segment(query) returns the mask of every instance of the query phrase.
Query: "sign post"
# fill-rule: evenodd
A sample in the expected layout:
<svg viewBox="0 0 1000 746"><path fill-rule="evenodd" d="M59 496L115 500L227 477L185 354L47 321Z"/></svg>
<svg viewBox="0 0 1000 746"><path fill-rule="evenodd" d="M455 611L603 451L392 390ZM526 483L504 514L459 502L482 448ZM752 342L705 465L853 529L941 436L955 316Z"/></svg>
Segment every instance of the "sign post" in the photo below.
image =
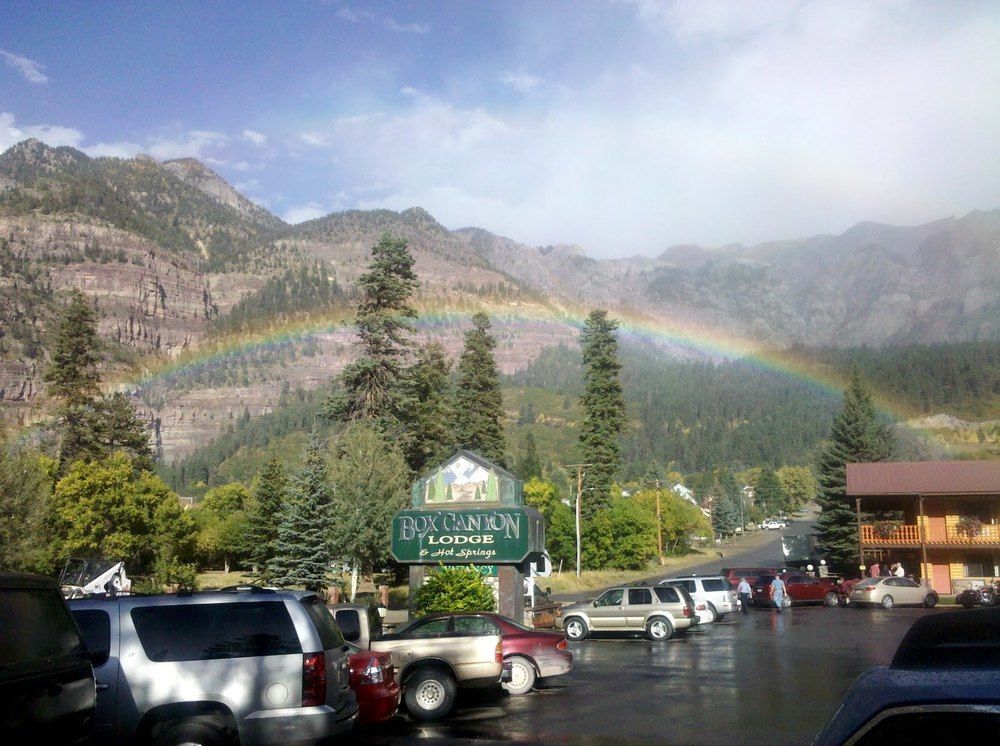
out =
<svg viewBox="0 0 1000 746"><path fill-rule="evenodd" d="M523 571L529 563L541 557L544 550L544 518L534 508L524 507L522 482L511 473L472 452L461 450L445 463L414 482L410 509L399 511L392 520L392 555L400 564L410 564L410 603L412 611L416 591L424 581L428 568L437 565L474 565L488 578L496 578L499 612L520 622L523 611Z"/></svg>

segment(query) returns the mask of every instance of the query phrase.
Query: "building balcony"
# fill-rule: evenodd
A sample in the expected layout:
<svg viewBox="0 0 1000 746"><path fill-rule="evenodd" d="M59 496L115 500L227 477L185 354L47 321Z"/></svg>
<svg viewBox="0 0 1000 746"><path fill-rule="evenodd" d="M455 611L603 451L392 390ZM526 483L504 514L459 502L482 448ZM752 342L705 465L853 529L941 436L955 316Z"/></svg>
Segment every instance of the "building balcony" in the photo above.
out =
<svg viewBox="0 0 1000 746"><path fill-rule="evenodd" d="M973 547L982 546L987 547L1000 546L1000 525L983 525L978 534L971 536L959 532L954 526L950 525L945 527L929 526L927 530L926 547ZM863 546L874 547L919 547L921 542L920 525L900 525L887 532L876 533L876 525L861 525L861 541Z"/></svg>

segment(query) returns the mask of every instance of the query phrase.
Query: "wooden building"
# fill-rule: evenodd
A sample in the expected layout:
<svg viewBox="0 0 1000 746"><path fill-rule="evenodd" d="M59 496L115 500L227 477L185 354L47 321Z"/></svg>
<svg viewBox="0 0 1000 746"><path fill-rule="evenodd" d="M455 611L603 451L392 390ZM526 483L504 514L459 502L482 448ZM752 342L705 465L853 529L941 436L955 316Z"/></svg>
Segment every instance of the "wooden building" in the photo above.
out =
<svg viewBox="0 0 1000 746"><path fill-rule="evenodd" d="M1000 578L1000 461L953 461L949 462L886 462L847 464L847 494L858 510L861 562L901 562L907 574L925 582L940 594L950 594ZM860 516L871 512L879 518L863 522Z"/></svg>

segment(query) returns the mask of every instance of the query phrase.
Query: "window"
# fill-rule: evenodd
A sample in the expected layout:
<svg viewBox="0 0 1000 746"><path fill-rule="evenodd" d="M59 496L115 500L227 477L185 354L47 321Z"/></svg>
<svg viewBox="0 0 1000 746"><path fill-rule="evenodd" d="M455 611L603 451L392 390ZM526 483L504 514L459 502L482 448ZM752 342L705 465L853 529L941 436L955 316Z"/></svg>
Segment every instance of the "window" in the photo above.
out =
<svg viewBox="0 0 1000 746"><path fill-rule="evenodd" d="M920 587L918 583L913 580L909 578L897 578L896 586L914 588Z"/></svg>
<svg viewBox="0 0 1000 746"><path fill-rule="evenodd" d="M964 577L985 577L984 567L983 563L966 563L964 566Z"/></svg>
<svg viewBox="0 0 1000 746"><path fill-rule="evenodd" d="M681 603L680 598L676 589L670 586L658 586L653 589L661 603Z"/></svg>
<svg viewBox="0 0 1000 746"><path fill-rule="evenodd" d="M612 589L604 594L595 601L595 606L601 607L604 606L618 606L622 604L624 595L624 589Z"/></svg>
<svg viewBox="0 0 1000 746"><path fill-rule="evenodd" d="M403 633L406 637L421 638L426 638L444 635L448 632L450 619L448 618L438 618L422 623L418 623L406 629Z"/></svg>
<svg viewBox="0 0 1000 746"><path fill-rule="evenodd" d="M95 667L103 665L108 659L110 655L110 618L107 612L100 610L77 610L72 612L75 620L81 631L85 645L92 658L92 662Z"/></svg>
<svg viewBox="0 0 1000 746"><path fill-rule="evenodd" d="M882 719L855 742L860 745L873 746L890 743L954 743L960 733L961 743L982 743L995 742L1000 723L1000 714L993 712L959 712L933 711L929 712L910 712L891 715Z"/></svg>
<svg viewBox="0 0 1000 746"><path fill-rule="evenodd" d="M336 611L336 620L345 640L353 642L359 640L361 636L361 629L360 616L357 610L351 609L341 609Z"/></svg>
<svg viewBox="0 0 1000 746"><path fill-rule="evenodd" d="M628 590L628 601L629 605L647 605L652 603L652 595L649 589L643 588L632 588Z"/></svg>
<svg viewBox="0 0 1000 746"><path fill-rule="evenodd" d="M887 586L898 587L901 585L899 581L901 579L894 577L890 577L884 581L883 585Z"/></svg>
<svg viewBox="0 0 1000 746"><path fill-rule="evenodd" d="M3 599L0 605L0 629L4 630L0 636L0 668L50 657L69 655L81 647L81 639L63 599L55 589L43 588L5 588L2 593Z"/></svg>
<svg viewBox="0 0 1000 746"><path fill-rule="evenodd" d="M292 654L299 654L303 652L294 627L283 602L224 603L220 604L186 604L139 607L131 610L131 616L146 656L156 662L224 659Z"/></svg>
<svg viewBox="0 0 1000 746"><path fill-rule="evenodd" d="M314 625L319 636L323 650L330 650L342 647L345 641L340 628L327 608L318 597L313 596L303 599L301 603Z"/></svg>
<svg viewBox="0 0 1000 746"><path fill-rule="evenodd" d="M726 591L730 590L730 584L724 579L706 579L702 581L703 588L707 592L711 592Z"/></svg>
<svg viewBox="0 0 1000 746"><path fill-rule="evenodd" d="M496 625L489 618L478 616L461 616L453 618L453 623L454 633L458 635L466 635L483 636L498 635L499 631Z"/></svg>

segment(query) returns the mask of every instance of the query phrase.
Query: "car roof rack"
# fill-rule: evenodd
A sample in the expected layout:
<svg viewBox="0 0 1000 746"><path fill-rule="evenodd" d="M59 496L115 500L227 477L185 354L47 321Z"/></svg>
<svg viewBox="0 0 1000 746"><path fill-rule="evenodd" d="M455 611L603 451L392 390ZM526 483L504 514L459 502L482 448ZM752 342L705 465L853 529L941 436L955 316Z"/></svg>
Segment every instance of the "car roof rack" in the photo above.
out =
<svg viewBox="0 0 1000 746"><path fill-rule="evenodd" d="M234 593L235 592L257 594L273 594L277 591L272 588L268 588L260 586L248 584L241 584L239 585L234 585L221 588L218 592Z"/></svg>

